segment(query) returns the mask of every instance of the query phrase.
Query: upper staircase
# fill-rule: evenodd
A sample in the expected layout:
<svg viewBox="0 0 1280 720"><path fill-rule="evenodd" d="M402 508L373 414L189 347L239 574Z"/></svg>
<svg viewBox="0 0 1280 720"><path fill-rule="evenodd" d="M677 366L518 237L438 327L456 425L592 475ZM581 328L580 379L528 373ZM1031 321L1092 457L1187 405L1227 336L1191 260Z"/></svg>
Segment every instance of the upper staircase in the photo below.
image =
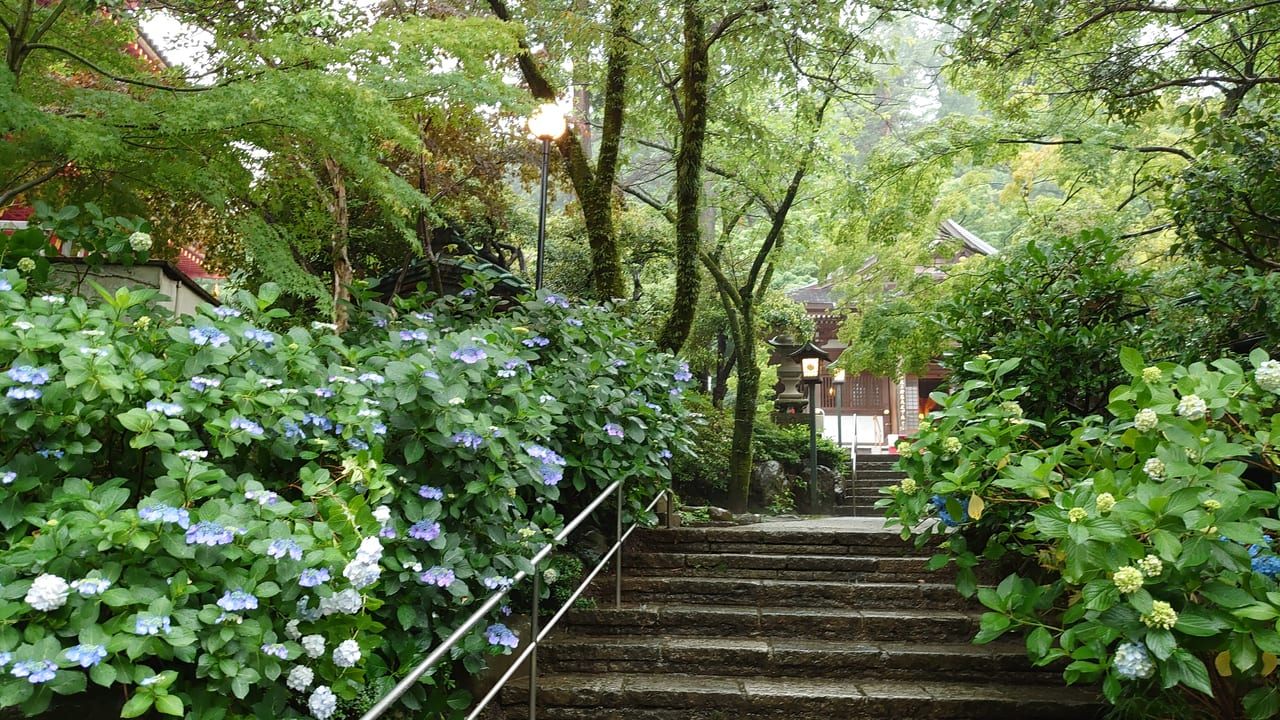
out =
<svg viewBox="0 0 1280 720"><path fill-rule="evenodd" d="M874 507L876 501L884 497L880 492L881 488L899 483L906 477L905 473L894 468L899 456L895 453L858 453L855 459L852 481L847 487L839 501L838 512L863 517L879 517L883 514Z"/></svg>
<svg viewBox="0 0 1280 720"><path fill-rule="evenodd" d="M538 717L547 720L756 720L866 720L920 718L943 720L1082 720L1099 716L1101 706L1094 688L1064 688L1059 671L1032 669L1019 640L971 645L980 612L957 595L947 577L925 571L926 557L872 520L855 517L728 528L684 528L638 531L628 544L624 566L623 607L614 609L611 579L598 609L574 609L539 652ZM503 692L506 719L529 717L524 682Z"/></svg>

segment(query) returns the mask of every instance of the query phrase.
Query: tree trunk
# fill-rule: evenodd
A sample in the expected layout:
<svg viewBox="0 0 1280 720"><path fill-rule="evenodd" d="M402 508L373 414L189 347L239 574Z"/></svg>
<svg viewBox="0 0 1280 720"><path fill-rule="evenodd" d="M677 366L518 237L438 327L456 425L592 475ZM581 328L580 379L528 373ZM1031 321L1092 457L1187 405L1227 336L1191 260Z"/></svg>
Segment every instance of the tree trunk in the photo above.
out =
<svg viewBox="0 0 1280 720"><path fill-rule="evenodd" d="M332 279L332 297L333 301L332 318L338 332L345 331L349 321L347 304L350 299L350 287L353 281L353 271L348 251L349 227L349 212L345 179L342 169L332 157L325 156L324 164L329 182L329 209L335 225L331 241L331 252L333 264Z"/></svg>
<svg viewBox="0 0 1280 720"><path fill-rule="evenodd" d="M739 347L738 352L737 373L738 385L734 408L733 434L731 444L728 507L735 513L747 512L747 508L753 462L752 444L756 417L756 408L761 374L756 361L754 346L749 350Z"/></svg>
<svg viewBox="0 0 1280 720"><path fill-rule="evenodd" d="M676 284L672 310L659 336L658 343L662 349L677 353L688 337L696 311L701 279L698 270L698 254L701 241L699 208L704 144L707 124L708 84L708 46L706 41L705 20L700 11L696 0L684 0L684 50L682 73L683 112L681 141L676 160Z"/></svg>

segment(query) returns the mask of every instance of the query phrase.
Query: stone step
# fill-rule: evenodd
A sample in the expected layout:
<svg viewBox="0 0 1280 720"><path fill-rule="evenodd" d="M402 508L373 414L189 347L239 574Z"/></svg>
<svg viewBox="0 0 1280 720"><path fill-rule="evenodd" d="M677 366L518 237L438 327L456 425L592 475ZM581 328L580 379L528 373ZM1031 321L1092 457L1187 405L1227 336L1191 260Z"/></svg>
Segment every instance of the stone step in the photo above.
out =
<svg viewBox="0 0 1280 720"><path fill-rule="evenodd" d="M901 609L965 609L970 604L956 592L953 585L936 583L861 583L743 578L664 576L627 577L624 571L623 584L624 598L633 603L674 603L678 604L867 609L891 607Z"/></svg>
<svg viewBox="0 0 1280 720"><path fill-rule="evenodd" d="M730 527L696 527L639 529L629 541L634 543L635 552L684 553L712 553L857 556L919 556L927 554L928 550L918 549L892 532L877 531L824 530L818 531L757 529L752 526Z"/></svg>
<svg viewBox="0 0 1280 720"><path fill-rule="evenodd" d="M687 604L644 605L626 602L619 608L603 601L597 608L576 608L565 614L563 626L567 632L589 636L651 635L794 638L889 642L906 641L925 643L968 643L977 631L980 613L946 609L873 609L802 607L703 606Z"/></svg>
<svg viewBox="0 0 1280 720"><path fill-rule="evenodd" d="M1009 642L987 645L768 638L724 638L695 636L593 637L553 636L548 644L539 647L539 668L550 673L632 673L651 672L699 675L848 678L857 676L907 680L992 681L998 676L999 681L1010 684L1056 683L1062 669L1036 669L1029 664L1023 644Z"/></svg>
<svg viewBox="0 0 1280 720"><path fill-rule="evenodd" d="M870 720L911 718L937 720L1084 720L1100 716L1101 705L1094 691L1071 688L1028 686L982 685L947 682L925 682L908 680L694 676L656 673L642 674L614 673L605 675L583 674L554 675L538 679L539 717L545 720L782 720ZM527 718L527 688L513 684L502 694L508 718Z"/></svg>
<svg viewBox="0 0 1280 720"><path fill-rule="evenodd" d="M742 577L767 579L818 580L874 583L883 582L937 582L949 579L951 575L926 570L927 557L917 557L747 554L743 553L687 553L637 552L628 554L624 561L625 575L694 575L706 577Z"/></svg>

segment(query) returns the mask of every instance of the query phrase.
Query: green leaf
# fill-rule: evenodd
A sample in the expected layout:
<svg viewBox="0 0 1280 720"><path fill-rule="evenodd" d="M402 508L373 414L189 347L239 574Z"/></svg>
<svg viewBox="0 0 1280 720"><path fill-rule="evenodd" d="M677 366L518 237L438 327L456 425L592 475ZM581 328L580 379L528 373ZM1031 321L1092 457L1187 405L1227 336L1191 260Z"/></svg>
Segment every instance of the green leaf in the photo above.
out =
<svg viewBox="0 0 1280 720"><path fill-rule="evenodd" d="M1208 671L1203 662L1189 652L1183 649L1177 649L1163 667L1162 678L1162 686L1167 689L1179 683L1213 697L1213 691L1209 681Z"/></svg>
<svg viewBox="0 0 1280 720"><path fill-rule="evenodd" d="M1162 629L1152 629L1147 634L1145 641L1147 647L1155 657L1161 660L1166 660L1174 653L1177 648L1177 642L1173 635L1170 631Z"/></svg>
<svg viewBox="0 0 1280 720"><path fill-rule="evenodd" d="M155 697L152 693L140 691L134 694L125 704L121 710L120 715L121 718L130 718L140 716L152 707Z"/></svg>
<svg viewBox="0 0 1280 720"><path fill-rule="evenodd" d="M1053 646L1053 637L1051 632L1047 628L1039 627L1029 633L1026 639L1026 646L1029 654L1034 659L1042 658L1047 655Z"/></svg>
<svg viewBox="0 0 1280 720"><path fill-rule="evenodd" d="M155 701L155 706L156 710L163 714L171 715L180 717L184 715L184 706L182 700L177 696L165 694L157 697Z"/></svg>
<svg viewBox="0 0 1280 720"><path fill-rule="evenodd" d="M1251 691L1243 699L1243 706L1248 720L1269 720L1280 714L1280 688L1272 687L1261 687Z"/></svg>
<svg viewBox="0 0 1280 720"><path fill-rule="evenodd" d="M1143 358L1140 352L1133 348L1127 347L1122 347L1119 353L1119 357L1122 368L1133 377L1140 377L1145 366Z"/></svg>

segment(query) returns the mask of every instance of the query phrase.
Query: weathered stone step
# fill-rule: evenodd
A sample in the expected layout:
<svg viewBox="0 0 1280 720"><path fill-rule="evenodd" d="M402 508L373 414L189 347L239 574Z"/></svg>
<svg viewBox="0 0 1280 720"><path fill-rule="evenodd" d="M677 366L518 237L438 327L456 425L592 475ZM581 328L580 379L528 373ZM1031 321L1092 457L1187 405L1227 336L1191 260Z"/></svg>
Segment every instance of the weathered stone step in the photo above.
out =
<svg viewBox="0 0 1280 720"><path fill-rule="evenodd" d="M802 530L766 530L747 526L722 528L712 527L693 527L649 529L636 532L631 541L638 552L771 554L800 555L890 556L894 557L927 555L928 550L917 549L894 533L882 531L870 532L839 530L812 531Z"/></svg>
<svg viewBox="0 0 1280 720"><path fill-rule="evenodd" d="M639 552L630 554L624 560L625 574L644 574L697 575L705 577L742 577L802 580L837 580L849 582L913 582L921 580L936 582L951 576L926 570L927 558L919 557L748 554L744 553L687 553Z"/></svg>
<svg viewBox="0 0 1280 720"><path fill-rule="evenodd" d="M866 484L877 483L884 483L889 481L898 482L907 476L905 472L889 468L860 468L856 471L855 480L855 484L866 483Z"/></svg>
<svg viewBox="0 0 1280 720"><path fill-rule="evenodd" d="M1082 720L1099 716L1101 705L1092 690L1043 686L1015 686L866 679L731 677L612 673L607 675L565 674L540 678L538 691L539 717L545 720L639 720L834 720L927 719L936 720ZM508 718L527 717L523 686L511 686L503 695Z"/></svg>
<svg viewBox="0 0 1280 720"><path fill-rule="evenodd" d="M643 605L624 603L621 608L605 607L571 610L564 618L566 628L575 634L593 636L644 635L648 634L735 637L767 636L777 638L838 639L849 641L913 641L923 643L968 643L977 631L979 613L950 610L920 609L877 609L722 606L703 606L683 604Z"/></svg>
<svg viewBox="0 0 1280 720"><path fill-rule="evenodd" d="M698 675L766 675L772 677L875 677L881 679L971 681L990 682L996 679L1009 684L1054 683L1060 676L1061 669L1049 670L1032 668L1022 643L1007 642L988 645L793 639L789 638L725 638L692 636L592 637L556 636L539 649L539 667L550 673L566 672L629 673L653 672Z"/></svg>
<svg viewBox="0 0 1280 720"><path fill-rule="evenodd" d="M661 576L627 577L623 575L624 598L634 603L666 603L712 605L739 605L818 608L920 608L961 610L970 604L955 591L954 585L933 583L859 583L740 578Z"/></svg>

